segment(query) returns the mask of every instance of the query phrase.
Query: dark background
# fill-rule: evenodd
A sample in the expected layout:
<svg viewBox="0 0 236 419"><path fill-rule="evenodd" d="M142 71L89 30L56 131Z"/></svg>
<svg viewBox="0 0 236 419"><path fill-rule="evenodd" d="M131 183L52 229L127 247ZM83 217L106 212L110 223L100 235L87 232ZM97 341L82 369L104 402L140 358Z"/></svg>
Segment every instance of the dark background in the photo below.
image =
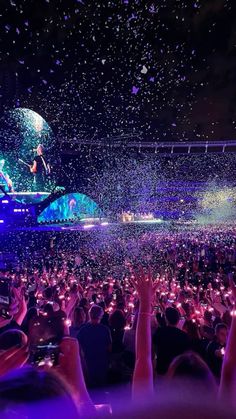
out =
<svg viewBox="0 0 236 419"><path fill-rule="evenodd" d="M236 2L228 0L118 0L114 1L76 0L0 0L0 111L17 106L27 107L41 114L51 126L58 137L71 140L75 138L95 140L125 134L138 137L143 141L158 140L163 141L235 138L236 120L235 110L236 100Z"/></svg>

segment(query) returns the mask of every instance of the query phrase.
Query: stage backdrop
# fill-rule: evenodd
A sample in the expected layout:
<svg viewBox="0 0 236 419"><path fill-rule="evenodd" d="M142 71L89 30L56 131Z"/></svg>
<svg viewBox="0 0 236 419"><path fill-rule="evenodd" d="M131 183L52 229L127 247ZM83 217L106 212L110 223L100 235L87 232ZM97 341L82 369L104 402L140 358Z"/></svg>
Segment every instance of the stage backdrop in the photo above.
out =
<svg viewBox="0 0 236 419"><path fill-rule="evenodd" d="M38 218L38 222L51 222L56 220L60 221L68 219L73 220L84 219L92 217L93 218L102 217L102 212L98 205L92 199L87 196L83 194L77 193L69 193L57 199L53 202L40 214Z"/></svg>

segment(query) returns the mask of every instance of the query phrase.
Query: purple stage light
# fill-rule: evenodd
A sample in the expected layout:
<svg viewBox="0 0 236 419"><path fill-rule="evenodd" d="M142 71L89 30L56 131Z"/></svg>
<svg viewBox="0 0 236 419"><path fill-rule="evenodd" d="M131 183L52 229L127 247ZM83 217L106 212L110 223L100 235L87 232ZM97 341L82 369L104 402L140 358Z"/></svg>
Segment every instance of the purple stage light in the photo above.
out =
<svg viewBox="0 0 236 419"><path fill-rule="evenodd" d="M10 202L7 200L2 200L3 205L4 204L8 204Z"/></svg>
<svg viewBox="0 0 236 419"><path fill-rule="evenodd" d="M84 224L84 229L89 229L95 227L95 225L93 224L86 224L85 226Z"/></svg>

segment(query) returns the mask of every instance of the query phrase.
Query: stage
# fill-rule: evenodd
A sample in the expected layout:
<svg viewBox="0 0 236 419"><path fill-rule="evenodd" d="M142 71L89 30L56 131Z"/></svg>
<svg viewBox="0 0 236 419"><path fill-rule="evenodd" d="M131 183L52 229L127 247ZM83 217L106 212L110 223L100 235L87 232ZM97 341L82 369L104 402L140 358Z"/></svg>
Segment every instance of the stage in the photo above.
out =
<svg viewBox="0 0 236 419"><path fill-rule="evenodd" d="M5 194L1 191L0 192L0 200L4 198L7 199L9 196L9 200L25 204L36 204L41 202L45 199L50 195L50 192L33 192L29 191L23 192L12 192Z"/></svg>
<svg viewBox="0 0 236 419"><path fill-rule="evenodd" d="M32 191L24 192L13 192L9 193L2 191L0 194L0 225L2 229L16 229L39 228L43 225L51 226L51 229L55 228L54 226L60 223L69 223L73 225L81 220L93 219L100 220L104 218L104 214L95 201L88 196L84 194L76 192L66 192L64 188L58 187L51 192L36 192Z"/></svg>

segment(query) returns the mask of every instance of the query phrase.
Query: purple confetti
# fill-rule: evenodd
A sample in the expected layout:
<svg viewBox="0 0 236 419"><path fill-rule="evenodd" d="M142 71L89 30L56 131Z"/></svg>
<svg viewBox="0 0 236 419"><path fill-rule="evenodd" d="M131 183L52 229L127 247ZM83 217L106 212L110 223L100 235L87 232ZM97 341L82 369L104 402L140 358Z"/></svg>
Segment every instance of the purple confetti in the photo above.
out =
<svg viewBox="0 0 236 419"><path fill-rule="evenodd" d="M140 89L139 87L133 86L132 89L132 94L135 94L136 95Z"/></svg>

